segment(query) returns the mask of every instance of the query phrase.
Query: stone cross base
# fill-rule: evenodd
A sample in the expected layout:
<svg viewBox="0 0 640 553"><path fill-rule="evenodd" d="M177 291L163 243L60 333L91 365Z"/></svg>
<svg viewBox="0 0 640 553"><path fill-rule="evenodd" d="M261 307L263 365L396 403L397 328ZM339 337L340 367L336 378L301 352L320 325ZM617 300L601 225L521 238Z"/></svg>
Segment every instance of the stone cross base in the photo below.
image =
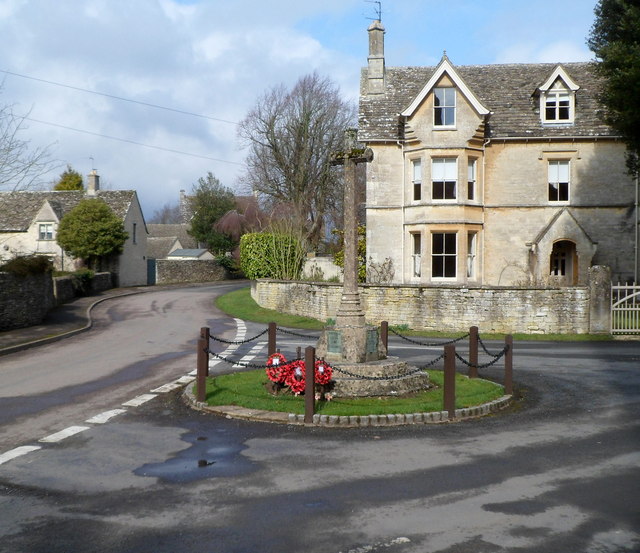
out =
<svg viewBox="0 0 640 553"><path fill-rule="evenodd" d="M386 358L386 350L381 340L378 327L368 325L353 326L337 324L333 327L327 327L323 330L316 347L316 357L325 359L328 363L360 363L379 360Z"/></svg>
<svg viewBox="0 0 640 553"><path fill-rule="evenodd" d="M430 387L429 375L424 371L413 372L417 369L393 356L383 360L365 363L345 364L335 364L341 369L351 374L369 377L379 377L381 380L363 379L342 373L336 369L333 373L335 385L332 391L335 397L401 396L425 390Z"/></svg>

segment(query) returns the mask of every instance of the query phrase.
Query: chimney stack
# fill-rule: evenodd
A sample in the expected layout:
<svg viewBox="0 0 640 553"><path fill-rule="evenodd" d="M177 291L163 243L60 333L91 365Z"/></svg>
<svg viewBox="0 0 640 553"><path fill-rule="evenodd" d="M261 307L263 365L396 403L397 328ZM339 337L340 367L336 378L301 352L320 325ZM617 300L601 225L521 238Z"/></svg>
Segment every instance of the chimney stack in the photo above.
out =
<svg viewBox="0 0 640 553"><path fill-rule="evenodd" d="M384 37L385 30L380 20L376 20L368 27L369 39L368 76L368 94L380 94L384 93L385 83Z"/></svg>
<svg viewBox="0 0 640 553"><path fill-rule="evenodd" d="M99 176L96 170L94 169L88 174L87 195L94 196L99 189Z"/></svg>

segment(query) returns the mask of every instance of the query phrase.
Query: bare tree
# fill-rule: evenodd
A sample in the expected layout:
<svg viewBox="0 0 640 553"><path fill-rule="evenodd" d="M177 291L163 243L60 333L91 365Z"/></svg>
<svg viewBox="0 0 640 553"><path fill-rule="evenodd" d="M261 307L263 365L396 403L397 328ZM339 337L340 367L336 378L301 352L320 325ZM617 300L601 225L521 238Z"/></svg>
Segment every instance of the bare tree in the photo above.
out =
<svg viewBox="0 0 640 553"><path fill-rule="evenodd" d="M148 223L165 224L174 224L183 222L182 221L179 203L166 203L159 209L155 210Z"/></svg>
<svg viewBox="0 0 640 553"><path fill-rule="evenodd" d="M289 92L281 85L270 90L261 97L239 126L239 136L249 148L246 164L246 171L241 178L244 183L273 205L284 204L290 207L294 221L305 229L308 242L315 247L322 237L325 217L335 212L342 199L342 181L340 172L330 166L330 156L341 148L345 129L354 125L357 106L342 99L338 89L329 78L320 77L316 72L301 78Z"/></svg>
<svg viewBox="0 0 640 553"><path fill-rule="evenodd" d="M29 189L40 184L40 178L52 168L52 161L50 157L49 147L41 148L32 148L29 140L24 140L20 135L25 129L24 123L28 115L17 115L10 105L0 106L0 192L9 192Z"/></svg>

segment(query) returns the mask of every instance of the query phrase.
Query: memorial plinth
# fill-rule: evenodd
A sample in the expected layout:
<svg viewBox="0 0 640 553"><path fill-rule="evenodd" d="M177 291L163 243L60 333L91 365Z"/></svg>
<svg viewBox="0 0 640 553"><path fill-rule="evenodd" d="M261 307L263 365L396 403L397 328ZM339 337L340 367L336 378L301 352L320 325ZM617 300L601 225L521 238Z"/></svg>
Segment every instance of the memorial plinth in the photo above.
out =
<svg viewBox="0 0 640 553"><path fill-rule="evenodd" d="M344 269L343 292L337 313L335 326L325 328L316 346L316 355L335 367L333 395L338 396L379 396L405 394L429 388L429 378L426 372L419 371L396 358L388 358L377 327L366 324L364 311L360 301L357 274L356 170L357 163L371 162L374 153L368 148L356 148L355 133L348 131L345 137L345 150L335 155L333 164L344 166Z"/></svg>

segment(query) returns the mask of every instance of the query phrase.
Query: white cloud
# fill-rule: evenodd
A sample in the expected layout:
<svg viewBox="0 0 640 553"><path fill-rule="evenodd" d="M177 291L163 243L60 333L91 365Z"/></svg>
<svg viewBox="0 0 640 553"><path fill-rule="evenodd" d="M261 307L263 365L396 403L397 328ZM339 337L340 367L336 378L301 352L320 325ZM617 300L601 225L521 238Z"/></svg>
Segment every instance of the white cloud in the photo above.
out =
<svg viewBox="0 0 640 553"><path fill-rule="evenodd" d="M194 44L194 50L197 55L201 56L204 61L214 61L222 56L223 54L228 53L233 49L233 45L238 39L237 35L231 33L217 32L209 35Z"/></svg>
<svg viewBox="0 0 640 553"><path fill-rule="evenodd" d="M21 7L25 4L27 0L0 0L0 19L7 18L11 16Z"/></svg>
<svg viewBox="0 0 640 553"><path fill-rule="evenodd" d="M498 54L496 58L496 63L549 63L572 62L589 61L592 57L590 51L585 47L583 48L576 44L568 41L559 41L544 45L534 42L521 42L503 48Z"/></svg>
<svg viewBox="0 0 640 553"><path fill-rule="evenodd" d="M536 61L543 62L572 62L589 61L593 59L593 54L585 47L581 47L574 43L567 41L559 41L550 44L541 50L538 55Z"/></svg>
<svg viewBox="0 0 640 553"><path fill-rule="evenodd" d="M291 87L300 77L315 70L331 77L349 99L357 100L361 66L367 65L367 26L374 7L360 0L325 0L319 3L284 0L206 0L138 2L127 0L84 0L80 2L41 0L0 0L0 69L151 104L155 104L238 123L266 89L281 83ZM244 155L236 140L236 125L181 114L9 75L0 94L0 104L13 104L44 121L231 162L214 161L165 152L31 122L26 136L35 146L57 142L55 153L63 167L51 173L50 181L69 163L85 175L95 165L105 181L117 187L138 189L147 218L166 201L177 201L180 188L187 189L210 170L227 186L234 185ZM456 64L489 63L494 57L502 61L566 61L559 58L588 59L580 29L565 26L568 10L574 23L583 0L567 0L568 7L558 4L554 13L566 31L562 34L532 16L529 3L487 0L479 10L473 2L442 4L437 21L433 17L433 3L416 0L396 0L383 11L388 59L392 65L429 64L446 49Z"/></svg>

